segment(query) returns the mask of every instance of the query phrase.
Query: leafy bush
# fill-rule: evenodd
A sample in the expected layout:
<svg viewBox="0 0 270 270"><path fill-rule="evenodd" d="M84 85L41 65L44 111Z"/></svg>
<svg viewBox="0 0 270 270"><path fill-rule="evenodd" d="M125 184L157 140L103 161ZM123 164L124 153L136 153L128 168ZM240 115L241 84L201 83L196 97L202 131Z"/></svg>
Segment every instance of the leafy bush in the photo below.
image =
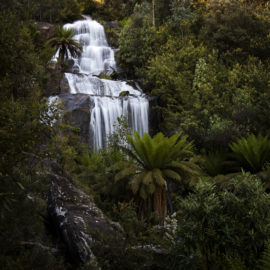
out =
<svg viewBox="0 0 270 270"><path fill-rule="evenodd" d="M179 222L176 245L173 248L172 263L177 265L172 269L229 269L227 262L237 260L243 261L248 269L253 269L256 262L264 248L264 242L269 240L270 204L270 195L266 193L263 186L258 178L249 174L245 173L229 180L226 186L222 188L215 183L207 182L200 182L196 187L193 194L191 194L185 199L179 198L178 203L178 212Z"/></svg>
<svg viewBox="0 0 270 270"><path fill-rule="evenodd" d="M200 34L202 40L206 41L210 47L217 48L221 54L225 52L225 57L231 56L232 57L237 57L242 60L248 55L254 55L263 59L269 57L269 38L268 34L269 20L269 14L267 9L263 8L256 8L256 1L253 1L248 4L246 2L235 0L231 0L227 1L211 1L208 6L208 10L205 16L202 30Z"/></svg>

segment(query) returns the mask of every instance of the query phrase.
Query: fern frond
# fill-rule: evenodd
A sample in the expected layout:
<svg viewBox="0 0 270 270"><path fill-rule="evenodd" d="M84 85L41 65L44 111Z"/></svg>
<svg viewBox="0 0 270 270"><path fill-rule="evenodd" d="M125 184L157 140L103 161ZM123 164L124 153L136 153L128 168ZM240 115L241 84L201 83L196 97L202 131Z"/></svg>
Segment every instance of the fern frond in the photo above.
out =
<svg viewBox="0 0 270 270"><path fill-rule="evenodd" d="M176 172L172 170L168 169L164 170L162 170L163 175L168 178L171 179L179 181L181 181L181 176Z"/></svg>
<svg viewBox="0 0 270 270"><path fill-rule="evenodd" d="M136 153L135 156L137 156L137 159L141 160L141 164L142 163L144 167L148 166L148 157L143 143L140 137L140 136L137 131L135 131L133 137L131 136L127 136L127 139L130 144L132 147L135 153Z"/></svg>
<svg viewBox="0 0 270 270"><path fill-rule="evenodd" d="M131 166L130 162L124 161L120 161L114 164L107 169L115 171L121 170L123 169Z"/></svg>
<svg viewBox="0 0 270 270"><path fill-rule="evenodd" d="M123 179L136 173L137 172L137 168L131 167L127 168L126 168L122 170L118 173L116 174L114 179L115 179L116 182Z"/></svg>
<svg viewBox="0 0 270 270"><path fill-rule="evenodd" d="M133 193L133 194L137 194L139 190L142 183L142 179L143 179L146 173L147 172L143 171L142 172L134 176L133 177L130 182L130 186Z"/></svg>
<svg viewBox="0 0 270 270"><path fill-rule="evenodd" d="M185 161L177 162L179 161L173 161L166 167L182 171L182 173L185 173L191 175L196 176L200 175L200 167L195 164L191 162Z"/></svg>
<svg viewBox="0 0 270 270"><path fill-rule="evenodd" d="M155 185L152 183L148 185L147 188L148 192L150 195L154 193L156 189Z"/></svg>
<svg viewBox="0 0 270 270"><path fill-rule="evenodd" d="M265 249L262 255L262 257L259 261L260 265L259 263L259 269L262 270L269 270L270 268L270 245L268 244Z"/></svg>
<svg viewBox="0 0 270 270"><path fill-rule="evenodd" d="M164 186L165 184L165 180L160 169L156 168L154 169L153 170L153 176L155 180L155 183L160 186Z"/></svg>
<svg viewBox="0 0 270 270"><path fill-rule="evenodd" d="M146 188L146 186L144 185L142 185L139 192L140 197L144 200L146 199L148 194Z"/></svg>
<svg viewBox="0 0 270 270"><path fill-rule="evenodd" d="M152 183L153 182L152 171L148 171L143 178L143 184L148 185Z"/></svg>
<svg viewBox="0 0 270 270"><path fill-rule="evenodd" d="M131 158L135 160L143 167L144 167L144 164L142 160L135 154L129 149L123 146L119 146L121 150Z"/></svg>

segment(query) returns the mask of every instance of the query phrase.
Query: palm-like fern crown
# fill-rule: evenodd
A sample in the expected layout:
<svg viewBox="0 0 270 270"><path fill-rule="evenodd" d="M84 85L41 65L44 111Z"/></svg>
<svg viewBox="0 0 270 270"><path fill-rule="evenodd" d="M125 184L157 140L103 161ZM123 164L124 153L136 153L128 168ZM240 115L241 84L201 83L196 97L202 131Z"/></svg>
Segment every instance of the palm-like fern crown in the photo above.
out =
<svg viewBox="0 0 270 270"><path fill-rule="evenodd" d="M60 26L56 26L55 31L55 37L51 39L48 41L48 45L60 50L59 53L60 58L63 60L68 57L68 52L70 53L72 57L76 57L80 56L80 55L82 48L81 44L74 40L75 33L73 29L66 29Z"/></svg>
<svg viewBox="0 0 270 270"><path fill-rule="evenodd" d="M179 134L174 135L169 138L165 137L162 133L159 133L152 138L146 132L141 138L137 132L134 132L134 137L128 136L128 141L132 148L132 149L128 154L135 159L144 169L148 170L152 170L156 168L163 169L167 168L169 164L179 158L183 159L184 158L191 153L192 148L192 144L187 142L187 137L183 136L181 139Z"/></svg>
<svg viewBox="0 0 270 270"><path fill-rule="evenodd" d="M260 135L256 136L254 134L250 134L247 138L241 138L236 141L229 146L235 154L236 159L240 162L240 165L245 167L253 172L257 172L261 170L265 163L270 161L270 140L268 136L264 136Z"/></svg>
<svg viewBox="0 0 270 270"><path fill-rule="evenodd" d="M117 181L127 177L131 177L130 184L134 194L140 193L141 198L145 198L149 194L153 194L157 187L166 188L166 179L170 179L178 181L181 181L183 174L189 174L194 175L198 169L196 165L184 160L191 152L193 145L187 142L187 137L183 136L181 139L179 134L174 135L169 138L165 137L162 133L159 133L152 138L146 132L141 138L137 132L134 132L134 137L128 136L128 141L131 146L131 149L123 147L122 148L125 153L132 158L134 162L132 164L128 163L115 164L114 169L116 170L120 170L115 176L115 180Z"/></svg>
<svg viewBox="0 0 270 270"><path fill-rule="evenodd" d="M193 144L187 142L187 137L182 137L178 134L174 135L169 138L165 137L162 133L159 133L152 138L146 132L141 138L137 132L134 132L134 137L128 136L127 138L131 148L120 147L131 158L130 162L126 162L116 163L113 167L116 171L120 171L115 175L115 182L125 178L129 178L129 185L134 194L138 196L145 202L147 201L151 204L153 209L157 214L161 218L165 217L167 212L166 193L168 179L177 180L175 181L181 182L183 174L187 174L196 175L198 171L198 167L194 164L185 160L191 153Z"/></svg>

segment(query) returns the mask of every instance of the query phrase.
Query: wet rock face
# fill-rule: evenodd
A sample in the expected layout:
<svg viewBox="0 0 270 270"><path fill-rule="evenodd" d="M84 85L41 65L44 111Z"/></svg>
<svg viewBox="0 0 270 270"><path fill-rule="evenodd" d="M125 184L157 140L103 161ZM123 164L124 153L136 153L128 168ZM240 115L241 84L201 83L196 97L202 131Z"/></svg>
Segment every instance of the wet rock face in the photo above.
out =
<svg viewBox="0 0 270 270"><path fill-rule="evenodd" d="M82 139L87 143L89 142L89 137L90 109L90 104L89 95L83 94L69 94L65 93L67 94L60 94L59 97L64 103L65 111L66 112L65 117L68 119L72 126L77 127L75 128L80 128L80 134Z"/></svg>
<svg viewBox="0 0 270 270"><path fill-rule="evenodd" d="M70 89L68 81L66 77L64 75L60 82L60 92L61 94L70 93Z"/></svg>
<svg viewBox="0 0 270 270"><path fill-rule="evenodd" d="M44 90L43 91L44 96L48 97L52 96L57 95L60 93L60 88L63 75L61 71L57 65L53 64L50 66L49 73L50 77Z"/></svg>
<svg viewBox="0 0 270 270"><path fill-rule="evenodd" d="M72 259L76 263L85 263L90 262L96 264L95 256L91 248L95 242L101 240L105 235L115 237L120 236L123 231L120 225L107 219L102 212L82 189L69 177L61 174L61 170L56 163L48 163L47 166L49 168L47 177L48 176L51 182L51 186L49 190L48 199L48 212L55 226L60 233L67 247Z"/></svg>
<svg viewBox="0 0 270 270"><path fill-rule="evenodd" d="M53 37L54 35L54 29L55 25L45 22L36 22L37 29L40 31L41 37L45 40L47 40Z"/></svg>

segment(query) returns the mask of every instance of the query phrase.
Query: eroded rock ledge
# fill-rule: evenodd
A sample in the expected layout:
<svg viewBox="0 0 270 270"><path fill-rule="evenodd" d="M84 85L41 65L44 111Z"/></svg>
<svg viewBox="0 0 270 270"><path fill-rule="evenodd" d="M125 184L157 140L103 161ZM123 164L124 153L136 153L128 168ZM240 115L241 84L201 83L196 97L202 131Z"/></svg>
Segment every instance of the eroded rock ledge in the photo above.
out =
<svg viewBox="0 0 270 270"><path fill-rule="evenodd" d="M48 212L55 226L60 233L64 242L67 246L69 252L72 259L75 263L86 263L97 264L95 256L91 248L95 242L100 240L105 237L121 237L123 230L121 226L117 223L113 222L106 218L102 212L89 197L71 178L66 175L63 175L61 170L57 164L52 162L47 162L46 166L48 169L47 177L51 180L51 185L48 196Z"/></svg>

